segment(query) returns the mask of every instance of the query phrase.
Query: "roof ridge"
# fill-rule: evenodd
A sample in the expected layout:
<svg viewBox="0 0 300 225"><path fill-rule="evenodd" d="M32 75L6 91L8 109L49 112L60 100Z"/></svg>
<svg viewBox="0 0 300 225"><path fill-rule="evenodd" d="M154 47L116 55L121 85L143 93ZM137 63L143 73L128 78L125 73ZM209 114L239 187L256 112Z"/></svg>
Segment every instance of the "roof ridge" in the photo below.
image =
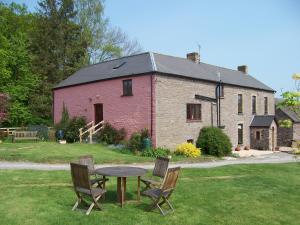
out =
<svg viewBox="0 0 300 225"><path fill-rule="evenodd" d="M151 64L153 71L157 71L157 68L154 56L153 52L149 52L150 56Z"/></svg>

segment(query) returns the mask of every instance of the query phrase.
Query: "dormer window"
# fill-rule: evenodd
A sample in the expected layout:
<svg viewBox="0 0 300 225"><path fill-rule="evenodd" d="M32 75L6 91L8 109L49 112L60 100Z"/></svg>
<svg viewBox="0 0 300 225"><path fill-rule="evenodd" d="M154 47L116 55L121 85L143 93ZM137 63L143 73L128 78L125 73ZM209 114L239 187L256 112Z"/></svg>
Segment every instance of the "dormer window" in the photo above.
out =
<svg viewBox="0 0 300 225"><path fill-rule="evenodd" d="M131 96L133 95L132 90L132 79L126 79L128 80L123 80L123 96Z"/></svg>

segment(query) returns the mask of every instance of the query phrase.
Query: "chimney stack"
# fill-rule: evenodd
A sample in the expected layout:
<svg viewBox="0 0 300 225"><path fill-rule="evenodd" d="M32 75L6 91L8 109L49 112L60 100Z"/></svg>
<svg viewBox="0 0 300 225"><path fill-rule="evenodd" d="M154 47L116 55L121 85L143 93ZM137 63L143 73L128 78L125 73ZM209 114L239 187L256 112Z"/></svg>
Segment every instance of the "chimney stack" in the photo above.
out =
<svg viewBox="0 0 300 225"><path fill-rule="evenodd" d="M191 52L193 53L188 53L187 55L187 59L193 61L195 63L199 64L200 62L200 58L199 53L195 52Z"/></svg>
<svg viewBox="0 0 300 225"><path fill-rule="evenodd" d="M238 66L237 69L237 70L246 74L248 74L248 66L246 65L240 65L242 66Z"/></svg>

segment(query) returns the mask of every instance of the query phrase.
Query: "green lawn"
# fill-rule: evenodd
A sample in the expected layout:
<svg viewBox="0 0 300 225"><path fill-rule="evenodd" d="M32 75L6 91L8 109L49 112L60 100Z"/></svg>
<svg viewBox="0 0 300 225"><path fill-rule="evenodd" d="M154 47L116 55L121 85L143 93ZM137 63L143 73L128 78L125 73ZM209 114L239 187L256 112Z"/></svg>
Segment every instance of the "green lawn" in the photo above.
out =
<svg viewBox="0 0 300 225"><path fill-rule="evenodd" d="M126 204L124 208L120 208L116 202L116 183L115 178L110 178L107 187L108 193L103 205L104 211L93 211L88 217L81 211L72 212L71 210L76 198L71 186L70 174L66 171L10 171L4 170L0 171L0 202L0 212L1 224L22 224L26 225L43 224L128 224L186 224L203 224L207 225L218 224L266 225L270 224L278 225L299 224L300 218L300 163L289 163L291 164L261 165L242 165L228 166L211 169L184 169L181 174L177 188L172 197L172 201L176 212L165 217L159 215L158 211L150 212L145 211L150 201L143 197L140 204L135 201L136 179L128 180L128 193L127 197L130 201Z"/></svg>
<svg viewBox="0 0 300 225"><path fill-rule="evenodd" d="M0 160L17 161L45 162L52 163L67 163L74 160L77 160L79 156L84 155L93 155L96 163L132 163L153 162L153 158L144 157L135 155L127 152L126 154L121 152L120 150L108 148L109 147L99 144L69 144L63 145L53 142L20 142L18 143L4 143L0 144ZM211 160L216 158L209 156L203 156L198 159L189 159L179 156L174 156L171 161L204 161Z"/></svg>

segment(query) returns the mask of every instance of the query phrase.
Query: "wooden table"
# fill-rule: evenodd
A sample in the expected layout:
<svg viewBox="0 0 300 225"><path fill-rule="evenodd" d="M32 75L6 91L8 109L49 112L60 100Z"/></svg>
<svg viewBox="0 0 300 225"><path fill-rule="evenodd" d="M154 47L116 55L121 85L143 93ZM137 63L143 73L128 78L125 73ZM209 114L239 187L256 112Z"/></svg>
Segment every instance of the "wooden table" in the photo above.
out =
<svg viewBox="0 0 300 225"><path fill-rule="evenodd" d="M134 167L128 167L119 166L115 167L107 167L94 170L96 174L102 175L104 179L108 176L113 176L117 177L117 189L118 199L121 205L121 207L123 207L125 202L126 186L126 178L129 177L136 177L138 178L137 197L138 202L140 199L140 177L148 172L147 171L147 170L142 168Z"/></svg>

